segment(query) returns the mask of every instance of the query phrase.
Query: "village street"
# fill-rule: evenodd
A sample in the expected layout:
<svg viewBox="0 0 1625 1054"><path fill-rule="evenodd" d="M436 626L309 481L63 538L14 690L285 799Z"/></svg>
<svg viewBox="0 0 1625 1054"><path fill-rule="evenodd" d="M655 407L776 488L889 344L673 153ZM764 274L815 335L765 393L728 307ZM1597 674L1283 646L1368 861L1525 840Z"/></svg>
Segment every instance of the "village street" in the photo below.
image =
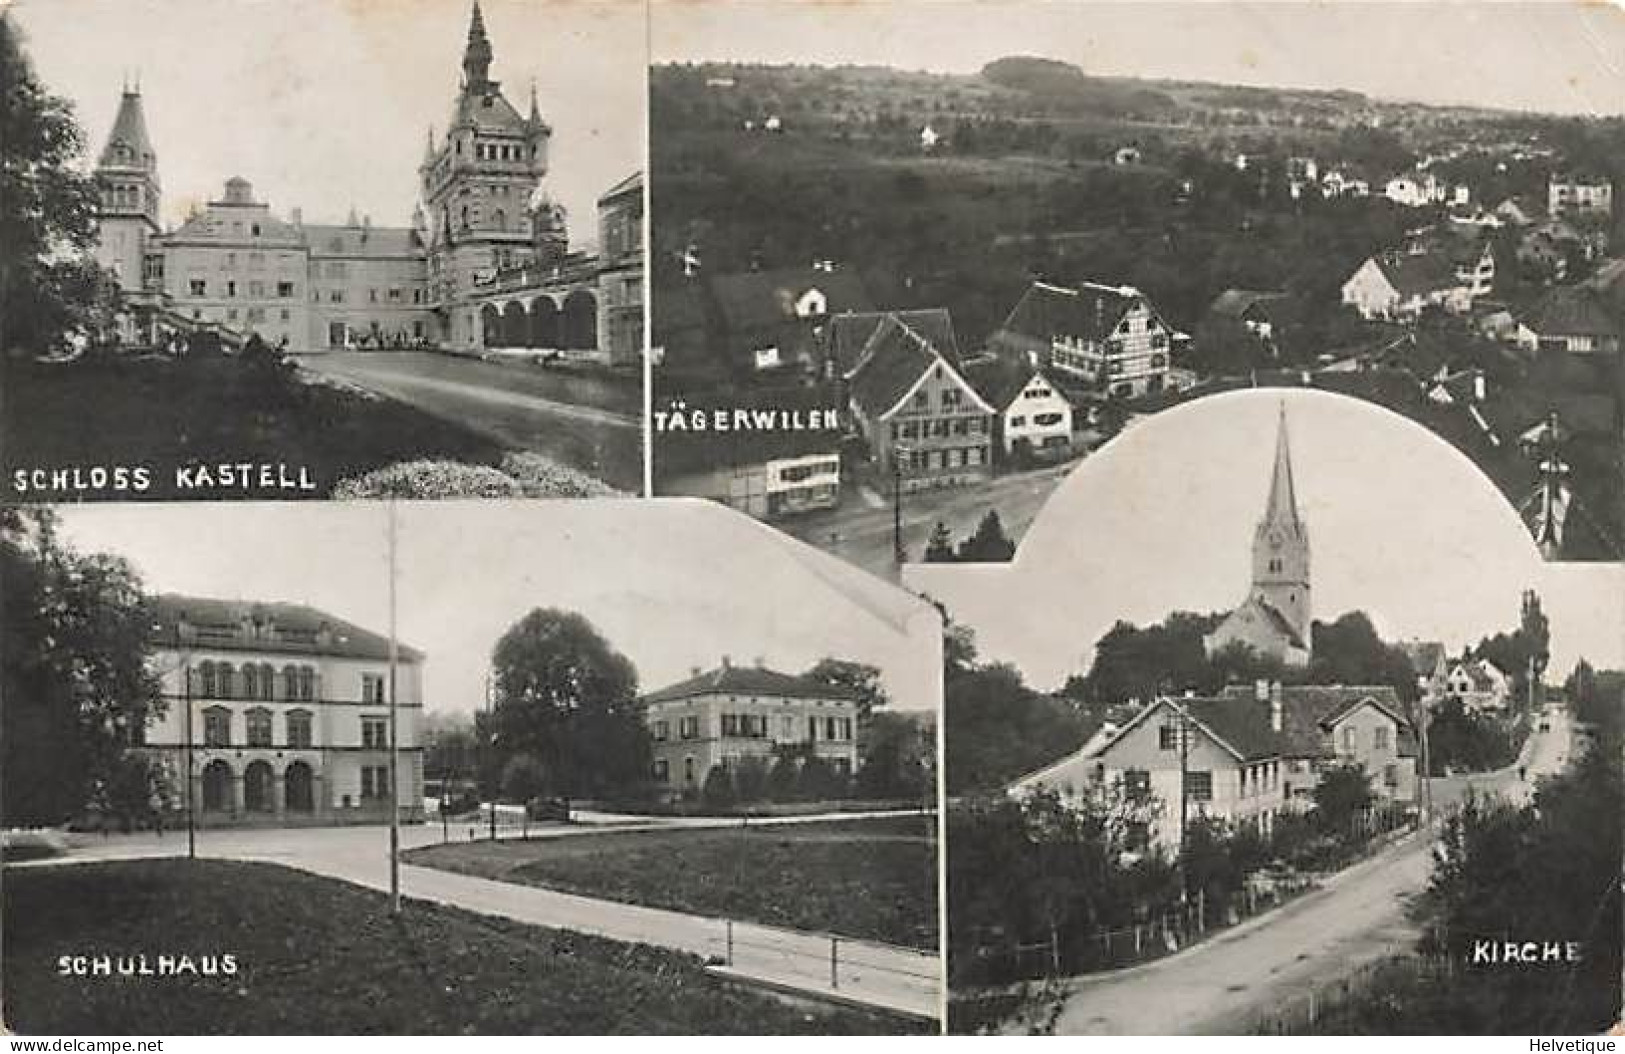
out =
<svg viewBox="0 0 1625 1054"><path fill-rule="evenodd" d="M1363 964L1405 950L1417 934L1404 915L1408 900L1425 888L1431 868L1432 838L1419 833L1329 879L1322 889L1186 951L1146 965L1074 980L1055 1024L1055 1034L1144 1035L1246 1034L1273 1008L1319 984L1335 981ZM1522 758L1528 778L1520 781L1516 765L1490 774L1434 780L1434 799L1441 810L1469 793L1501 793L1519 800L1529 794L1537 776L1558 772L1569 762L1572 732L1566 711L1552 710L1549 731L1532 733Z"/></svg>
<svg viewBox="0 0 1625 1054"><path fill-rule="evenodd" d="M501 364L425 351L392 351L384 352L330 352L296 357L301 369L319 378L355 386L457 423L513 449L540 453L628 492L641 491L642 476L640 391L637 385L594 376L520 364Z"/></svg>
<svg viewBox="0 0 1625 1054"><path fill-rule="evenodd" d="M1058 465L999 476L978 486L938 489L903 496L903 539L910 563L920 561L936 523L944 523L957 543L971 535L987 512L997 510L1008 537L1018 542L1058 483L1079 462L1071 461ZM889 499L872 492L845 495L841 508L783 521L776 525L794 537L832 553L876 576L894 580L897 573L894 549L893 510Z"/></svg>
<svg viewBox="0 0 1625 1054"><path fill-rule="evenodd" d="M749 981L911 1015L936 1018L942 972L937 955L882 944L816 934L613 902L403 863L400 869L402 895L530 924L655 945L698 955ZM205 830L197 833L198 856L277 864L379 890L389 890L387 828L359 826ZM173 830L161 835L78 836L71 856L12 866L56 866L99 861L185 856L186 832ZM584 824L532 826L530 838L589 837L602 831L739 826L739 819L698 817L673 820L586 814ZM401 850L442 843L442 825L434 822L401 828ZM770 822L797 824L914 815L909 812L871 812L794 817ZM485 836L484 827L465 823L448 826L452 841ZM518 828L499 828L501 838L519 837Z"/></svg>

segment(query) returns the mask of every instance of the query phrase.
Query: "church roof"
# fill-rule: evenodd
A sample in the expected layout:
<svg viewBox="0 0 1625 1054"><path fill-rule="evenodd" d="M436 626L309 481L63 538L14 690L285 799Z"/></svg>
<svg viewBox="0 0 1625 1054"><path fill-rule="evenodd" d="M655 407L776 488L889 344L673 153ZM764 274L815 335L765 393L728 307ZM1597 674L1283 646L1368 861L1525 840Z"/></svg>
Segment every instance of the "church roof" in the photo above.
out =
<svg viewBox="0 0 1625 1054"><path fill-rule="evenodd" d="M146 126L140 92L126 89L123 93L115 120L100 158L99 167L117 167L150 169L156 166L156 156ZM122 146L129 151L128 159L120 159L116 146Z"/></svg>
<svg viewBox="0 0 1625 1054"><path fill-rule="evenodd" d="M1294 485L1286 412L1283 401L1279 411L1276 451L1264 517L1266 523L1285 524L1301 528Z"/></svg>

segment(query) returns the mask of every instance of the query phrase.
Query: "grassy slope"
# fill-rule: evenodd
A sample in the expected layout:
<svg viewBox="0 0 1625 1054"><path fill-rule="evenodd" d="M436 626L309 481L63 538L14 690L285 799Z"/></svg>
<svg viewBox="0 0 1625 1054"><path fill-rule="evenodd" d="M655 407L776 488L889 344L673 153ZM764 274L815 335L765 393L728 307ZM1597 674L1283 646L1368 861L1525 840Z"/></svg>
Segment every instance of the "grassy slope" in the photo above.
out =
<svg viewBox="0 0 1625 1054"><path fill-rule="evenodd" d="M7 1026L28 1033L167 1034L650 1034L875 1033L914 1028L881 1015L797 1005L713 978L695 957L651 947L522 925L414 901L394 920L381 893L269 865L207 861L164 860L6 871L4 1001ZM157 955L236 955L241 970L236 976L208 978L61 978L54 971L58 955L142 955L155 962Z"/></svg>
<svg viewBox="0 0 1625 1054"><path fill-rule="evenodd" d="M937 948L935 857L928 817L750 828L611 833L524 842L469 843L430 847L409 853L411 862L453 871L679 911L877 940L924 949Z"/></svg>
<svg viewBox="0 0 1625 1054"><path fill-rule="evenodd" d="M151 463L156 469L152 490L138 497L160 499L175 496L171 467L195 462L248 461L308 466L319 490L312 495L288 493L287 497L324 496L333 483L397 461L439 456L465 462L496 463L503 451L476 434L393 401L372 399L334 387L289 381L267 385L233 359L214 359L87 362L50 366L27 362L6 362L4 433L0 438L7 468ZM209 498L234 496L233 492L211 492Z"/></svg>

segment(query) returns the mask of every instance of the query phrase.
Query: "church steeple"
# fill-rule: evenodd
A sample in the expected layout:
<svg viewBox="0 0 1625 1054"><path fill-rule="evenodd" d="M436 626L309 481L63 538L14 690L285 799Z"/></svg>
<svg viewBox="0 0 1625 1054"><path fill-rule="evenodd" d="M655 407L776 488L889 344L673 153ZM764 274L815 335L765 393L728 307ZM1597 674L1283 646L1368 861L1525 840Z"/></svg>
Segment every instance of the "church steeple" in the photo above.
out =
<svg viewBox="0 0 1625 1054"><path fill-rule="evenodd" d="M466 86L471 89L482 88L490 84L489 72L493 56L491 45L487 36L479 3L474 0L463 65Z"/></svg>
<svg viewBox="0 0 1625 1054"><path fill-rule="evenodd" d="M1263 515L1256 526L1253 550L1253 596L1280 612L1303 642L1309 641L1312 614L1310 583L1310 552L1308 532L1298 510L1286 412L1283 402L1279 412L1275 452L1269 491Z"/></svg>
<svg viewBox="0 0 1625 1054"><path fill-rule="evenodd" d="M1301 527L1296 500L1292 469L1289 438L1284 401L1279 408L1277 439L1273 472L1264 517L1265 522L1279 524L1283 526Z"/></svg>

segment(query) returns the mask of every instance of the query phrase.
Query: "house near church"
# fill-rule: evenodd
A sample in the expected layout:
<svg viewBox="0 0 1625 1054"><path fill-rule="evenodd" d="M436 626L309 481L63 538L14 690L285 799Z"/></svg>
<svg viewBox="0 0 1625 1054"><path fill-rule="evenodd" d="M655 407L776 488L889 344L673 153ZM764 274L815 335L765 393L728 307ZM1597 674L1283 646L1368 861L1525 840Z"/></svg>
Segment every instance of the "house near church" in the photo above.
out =
<svg viewBox="0 0 1625 1054"><path fill-rule="evenodd" d="M146 728L141 748L171 775L176 806L184 808L188 770L197 822L205 826L276 826L384 823L389 821L390 645L385 637L309 606L276 602L238 601L168 594L154 598L153 666L171 706ZM395 682L399 744L396 797L402 821L423 820L421 721L423 652L398 643Z"/></svg>

